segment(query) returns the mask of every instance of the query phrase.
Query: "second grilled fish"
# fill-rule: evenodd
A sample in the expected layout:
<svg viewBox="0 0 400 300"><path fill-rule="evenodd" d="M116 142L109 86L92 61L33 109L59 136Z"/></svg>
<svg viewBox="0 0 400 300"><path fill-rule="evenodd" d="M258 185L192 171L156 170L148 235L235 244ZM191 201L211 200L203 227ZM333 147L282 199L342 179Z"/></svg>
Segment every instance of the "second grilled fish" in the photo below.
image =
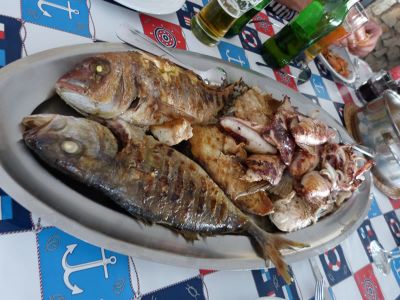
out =
<svg viewBox="0 0 400 300"><path fill-rule="evenodd" d="M264 259L270 258L287 282L291 280L287 267L281 256L279 249L290 247L303 247L303 244L290 241L266 232L259 227L237 208L231 202L200 166L176 150L158 142L139 128L130 126L123 122L112 122L111 127L118 140L109 129L93 121L57 115L33 115L23 119L22 123L25 127L24 142L42 159L51 166L85 184L96 188L104 193L134 216L147 221L169 226L181 232L207 235L226 234L249 234L259 246Z"/></svg>

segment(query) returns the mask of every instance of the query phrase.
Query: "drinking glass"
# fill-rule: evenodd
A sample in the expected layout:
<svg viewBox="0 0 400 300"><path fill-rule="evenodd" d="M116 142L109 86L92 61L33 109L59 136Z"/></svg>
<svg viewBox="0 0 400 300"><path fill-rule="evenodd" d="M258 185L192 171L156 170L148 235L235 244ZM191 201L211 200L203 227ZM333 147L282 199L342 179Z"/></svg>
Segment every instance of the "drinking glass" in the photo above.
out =
<svg viewBox="0 0 400 300"><path fill-rule="evenodd" d="M236 20L253 7L258 4L262 0L211 0L202 10L191 19L191 28L193 33L199 41L209 46L214 46L220 41Z"/></svg>
<svg viewBox="0 0 400 300"><path fill-rule="evenodd" d="M362 42L366 39L359 37L360 33L359 34L360 29L364 24L368 22L368 16L365 11L363 7L359 2L350 9L343 23L337 28L326 36L315 43L305 50L304 52L306 59L306 63L311 61L326 48L333 44L338 44L344 39L348 37L353 34L356 34L358 42Z"/></svg>
<svg viewBox="0 0 400 300"><path fill-rule="evenodd" d="M390 262L394 259L396 259L400 258L400 248L397 248L391 251L386 251L380 244L380 243L375 240L373 240L370 244L370 250L374 265L376 266L379 271L381 271L384 275L388 275L389 274L391 269L390 264Z"/></svg>

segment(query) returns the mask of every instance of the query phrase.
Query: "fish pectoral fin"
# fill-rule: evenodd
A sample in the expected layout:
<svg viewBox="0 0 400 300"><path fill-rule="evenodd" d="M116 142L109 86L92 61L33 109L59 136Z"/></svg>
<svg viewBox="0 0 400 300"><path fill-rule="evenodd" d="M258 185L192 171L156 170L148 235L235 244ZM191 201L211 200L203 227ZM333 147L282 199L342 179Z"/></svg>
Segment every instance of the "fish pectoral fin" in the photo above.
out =
<svg viewBox="0 0 400 300"><path fill-rule="evenodd" d="M121 149L125 148L131 142L137 140L142 140L145 135L145 129L126 122L126 121L119 119L114 120L108 120L104 121L104 125L107 126L116 137L120 144Z"/></svg>
<svg viewBox="0 0 400 300"><path fill-rule="evenodd" d="M197 240L199 240L199 236L198 233L194 232L188 232L182 231L178 231L185 239L185 240L189 242L193 242Z"/></svg>

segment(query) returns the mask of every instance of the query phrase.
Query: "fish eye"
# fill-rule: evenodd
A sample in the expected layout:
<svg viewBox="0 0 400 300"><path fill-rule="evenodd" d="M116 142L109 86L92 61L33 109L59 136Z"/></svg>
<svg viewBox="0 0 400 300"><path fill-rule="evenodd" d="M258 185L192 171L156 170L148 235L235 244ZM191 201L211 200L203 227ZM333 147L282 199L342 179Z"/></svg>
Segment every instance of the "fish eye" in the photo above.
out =
<svg viewBox="0 0 400 300"><path fill-rule="evenodd" d="M107 75L110 71L110 66L108 62L103 60L101 60L99 59L94 62L92 66L92 69L96 75Z"/></svg>
<svg viewBox="0 0 400 300"><path fill-rule="evenodd" d="M81 150L81 145L78 143L74 141L70 140L66 140L61 143L61 148L65 153L72 154L78 154Z"/></svg>
<svg viewBox="0 0 400 300"><path fill-rule="evenodd" d="M103 66L99 64L99 65L96 66L96 72L98 73L102 73L103 71Z"/></svg>

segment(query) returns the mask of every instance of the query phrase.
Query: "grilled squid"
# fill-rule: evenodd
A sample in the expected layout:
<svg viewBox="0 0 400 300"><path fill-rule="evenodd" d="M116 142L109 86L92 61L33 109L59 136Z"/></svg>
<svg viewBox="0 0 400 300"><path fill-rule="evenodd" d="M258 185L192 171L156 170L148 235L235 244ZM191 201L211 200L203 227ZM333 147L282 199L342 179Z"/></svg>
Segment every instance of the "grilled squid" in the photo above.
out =
<svg viewBox="0 0 400 300"><path fill-rule="evenodd" d="M307 145L312 146L320 145L326 143L330 139L334 137L336 133L332 130L324 123L321 121L314 119L302 117L299 116L300 122L290 128L291 133L293 136L297 144L303 144Z"/></svg>
<svg viewBox="0 0 400 300"><path fill-rule="evenodd" d="M221 126L228 132L233 134L243 140L245 144L245 149L250 152L258 154L276 154L278 150L274 147L264 139L261 136L249 123L243 120L237 118L231 117L223 117L220 121Z"/></svg>

